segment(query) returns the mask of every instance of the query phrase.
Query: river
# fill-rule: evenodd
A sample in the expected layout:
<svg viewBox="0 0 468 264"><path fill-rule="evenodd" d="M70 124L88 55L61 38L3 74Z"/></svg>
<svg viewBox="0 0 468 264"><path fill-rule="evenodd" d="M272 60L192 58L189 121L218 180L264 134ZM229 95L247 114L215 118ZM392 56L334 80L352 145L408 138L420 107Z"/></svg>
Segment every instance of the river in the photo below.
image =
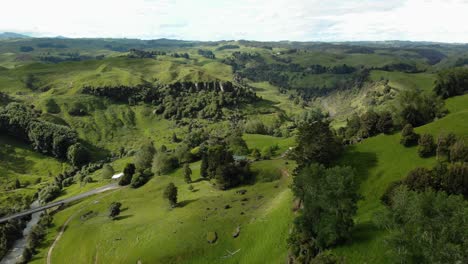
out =
<svg viewBox="0 0 468 264"><path fill-rule="evenodd" d="M0 264L16 264L21 258L22 254L24 250L27 245L27 238L31 231L33 227L37 224L40 219L40 216L42 212L38 212L31 215L31 219L27 224L24 230L23 231L23 237L15 241L15 242L12 247L0 262ZM40 205L38 201L36 201L31 204L31 208L33 209L39 207Z"/></svg>

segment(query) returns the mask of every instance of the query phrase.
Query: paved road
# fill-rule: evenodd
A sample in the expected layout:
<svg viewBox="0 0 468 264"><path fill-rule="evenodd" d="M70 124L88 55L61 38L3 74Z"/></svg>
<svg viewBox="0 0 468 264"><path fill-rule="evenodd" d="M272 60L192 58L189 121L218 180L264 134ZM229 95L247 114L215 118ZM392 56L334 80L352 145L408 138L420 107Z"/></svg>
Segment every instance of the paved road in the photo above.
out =
<svg viewBox="0 0 468 264"><path fill-rule="evenodd" d="M119 188L121 187L116 183L113 183L90 191L89 191L69 198L61 200L35 208L31 209L12 215L6 217L0 218L0 223L6 222L13 219L22 217L54 207L58 206L82 199L92 195Z"/></svg>

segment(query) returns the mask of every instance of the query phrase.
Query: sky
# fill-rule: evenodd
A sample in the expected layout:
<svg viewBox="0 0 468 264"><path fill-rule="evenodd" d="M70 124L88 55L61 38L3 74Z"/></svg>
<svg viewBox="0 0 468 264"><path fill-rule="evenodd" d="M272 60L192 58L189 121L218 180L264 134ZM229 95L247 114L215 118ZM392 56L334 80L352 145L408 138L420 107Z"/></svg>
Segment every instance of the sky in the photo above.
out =
<svg viewBox="0 0 468 264"><path fill-rule="evenodd" d="M165 38L191 40L237 40L241 39L265 41L289 40L294 41L357 41L406 40L468 43L468 0L273 0L238 0L234 1L222 0L0 0L0 32L12 32L23 33L38 37L48 36L134 38L149 39Z"/></svg>

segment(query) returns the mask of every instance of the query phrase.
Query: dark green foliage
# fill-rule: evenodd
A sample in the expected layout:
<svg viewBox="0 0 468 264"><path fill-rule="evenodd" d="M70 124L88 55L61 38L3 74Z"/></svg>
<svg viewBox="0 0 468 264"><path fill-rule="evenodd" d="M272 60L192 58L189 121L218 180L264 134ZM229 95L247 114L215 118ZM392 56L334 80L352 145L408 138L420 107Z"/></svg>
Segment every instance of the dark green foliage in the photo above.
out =
<svg viewBox="0 0 468 264"><path fill-rule="evenodd" d="M435 154L436 146L433 136L430 134L422 134L419 139L418 142L418 153L420 157L427 157L431 156Z"/></svg>
<svg viewBox="0 0 468 264"><path fill-rule="evenodd" d="M218 51L230 49L238 49L241 47L237 45L225 45L221 46L215 49Z"/></svg>
<svg viewBox="0 0 468 264"><path fill-rule="evenodd" d="M108 97L118 101L127 102L146 102L156 105L155 113L162 114L164 118L173 118L180 119L185 117L190 118L212 118L217 119L222 117L222 109L228 107L237 107L245 103L251 103L258 99L251 88L242 86L228 82L212 82L204 83L182 82L178 82L168 85L161 85L151 86L147 84L134 87L121 86L113 87L84 87L82 93Z"/></svg>
<svg viewBox="0 0 468 264"><path fill-rule="evenodd" d="M404 90L400 92L396 100L397 108L397 112L400 120L400 124L410 124L414 126L420 126L425 124L434 120L434 118L442 116L444 112L444 103L441 98L431 94L428 94L416 89L412 90Z"/></svg>
<svg viewBox="0 0 468 264"><path fill-rule="evenodd" d="M21 188L21 184L18 178L17 180L16 178L14 186L16 190L17 189Z"/></svg>
<svg viewBox="0 0 468 264"><path fill-rule="evenodd" d="M360 124L362 137L365 138L369 137L369 136L377 134L378 130L377 129L377 123L379 119L379 117L377 113L372 110L370 110L366 112L360 117L361 121L361 126Z"/></svg>
<svg viewBox="0 0 468 264"><path fill-rule="evenodd" d="M121 208L122 204L119 202L112 202L109 207L109 210L108 217L112 219L113 221L121 212Z"/></svg>
<svg viewBox="0 0 468 264"><path fill-rule="evenodd" d="M46 112L53 114L57 114L61 112L61 110L59 106L55 101L54 99L50 98L45 101Z"/></svg>
<svg viewBox="0 0 468 264"><path fill-rule="evenodd" d="M127 163L123 171L123 175L120 179L119 181L119 185L124 186L128 185L132 182L132 178L135 173L136 169L135 165L132 163Z"/></svg>
<svg viewBox="0 0 468 264"><path fill-rule="evenodd" d="M148 170L145 172L137 172L133 177L131 183L131 187L134 188L138 188L146 184L153 174Z"/></svg>
<svg viewBox="0 0 468 264"><path fill-rule="evenodd" d="M247 155L249 152L246 142L243 140L242 135L241 133L231 133L230 135L225 138L226 142L228 145L229 151L235 155Z"/></svg>
<svg viewBox="0 0 468 264"><path fill-rule="evenodd" d="M394 254L398 257L397 261L401 263L464 263L468 258L468 241L466 238L466 230L468 230L468 203L460 196L449 196L443 192L436 192L429 190L420 193L409 191L405 187L400 187L395 192L392 198L391 206L381 215L379 216L377 221L381 226L390 231L387 241L391 247Z"/></svg>
<svg viewBox="0 0 468 264"><path fill-rule="evenodd" d="M10 103L5 107L0 109L0 131L27 142L31 144L36 151L54 156L58 158L66 158L67 154L68 148L76 143L78 139L77 133L69 128L64 126L54 124L37 119L34 111L19 103Z"/></svg>
<svg viewBox="0 0 468 264"><path fill-rule="evenodd" d="M76 143L68 148L67 155L68 160L75 166L80 166L84 164L90 160L89 151L83 146L79 143Z"/></svg>
<svg viewBox="0 0 468 264"><path fill-rule="evenodd" d="M139 171L143 171L146 169L151 168L153 159L155 154L156 154L156 150L152 141L148 143L144 144L134 157L134 160L136 167Z"/></svg>
<svg viewBox="0 0 468 264"><path fill-rule="evenodd" d="M199 49L198 52L198 54L202 56L210 59L214 59L216 58L214 53L213 52L209 50L205 50Z"/></svg>
<svg viewBox="0 0 468 264"><path fill-rule="evenodd" d="M33 74L27 74L23 79L23 83L24 83L26 87L32 90L34 90L36 89L36 85L37 79Z"/></svg>
<svg viewBox="0 0 468 264"><path fill-rule="evenodd" d="M468 162L468 146L466 146L463 140L459 139L450 147L450 160L453 162L457 161L461 161Z"/></svg>
<svg viewBox="0 0 468 264"><path fill-rule="evenodd" d="M189 163L185 163L184 166L184 179L186 183L191 183L192 181L191 177L192 173L192 169L191 171Z"/></svg>
<svg viewBox="0 0 468 264"><path fill-rule="evenodd" d="M379 68L380 70L389 71L396 71L410 73L415 73L422 72L415 65L404 63L395 63L391 64L388 64L383 67Z"/></svg>
<svg viewBox="0 0 468 264"><path fill-rule="evenodd" d="M379 117L376 126L377 131L382 133L387 134L391 132L394 126L393 121L393 119L391 113L387 111L386 111L379 113Z"/></svg>
<svg viewBox="0 0 468 264"><path fill-rule="evenodd" d="M112 166L108 164L106 164L103 166L102 173L102 178L105 179L109 179L113 176L115 172Z"/></svg>
<svg viewBox="0 0 468 264"><path fill-rule="evenodd" d="M56 184L50 184L39 191L39 199L44 202L46 203L51 201L58 197L61 193L62 191L60 186Z"/></svg>
<svg viewBox="0 0 468 264"><path fill-rule="evenodd" d="M130 49L129 52L130 53L126 56L129 58L153 58L157 55L166 55L166 52L158 51L147 51L135 49Z"/></svg>
<svg viewBox="0 0 468 264"><path fill-rule="evenodd" d="M439 163L431 170L424 168L417 168L409 172L407 176L401 181L395 182L389 185L385 193L381 199L383 203L388 205L391 197L394 191L398 186L402 185L406 186L409 190L420 192L430 189L437 191L442 191L448 193L448 194L461 195L468 197L468 164L465 162L457 162L448 164L444 163Z"/></svg>
<svg viewBox="0 0 468 264"><path fill-rule="evenodd" d="M449 69L439 72L434 89L435 93L443 98L446 98L458 95L461 95L468 91L468 69L463 67L458 68L453 68Z"/></svg>
<svg viewBox="0 0 468 264"><path fill-rule="evenodd" d="M319 250L323 250L344 241L349 237L351 229L353 226L353 217L357 210L357 202L360 197L358 194L358 185L354 178L355 178L353 170L349 167L335 167L327 169L322 165L313 164L303 168L294 178L293 187L294 195L303 201L303 209L301 214L297 219L295 223L296 231L304 234L306 238L312 240L315 250L309 254L316 254Z"/></svg>
<svg viewBox="0 0 468 264"><path fill-rule="evenodd" d="M449 165L446 173L442 175L440 185L440 189L450 194L460 194L467 198L468 198L468 163L464 162L458 162Z"/></svg>
<svg viewBox="0 0 468 264"><path fill-rule="evenodd" d="M401 133L401 135L400 144L401 144L407 147L417 144L419 137L419 135L415 133L412 125L410 124L406 124L408 125L405 125Z"/></svg>
<svg viewBox="0 0 468 264"><path fill-rule="evenodd" d="M317 118L307 119L305 121L301 121L298 126L298 132L296 138L296 143L297 145L293 153L293 157L300 167L316 162L325 164L329 164L341 154L342 148L341 144L330 129L328 120L318 116Z"/></svg>
<svg viewBox="0 0 468 264"><path fill-rule="evenodd" d="M209 145L203 148L201 172L202 177L206 177L210 179L214 179L218 188L222 190L228 189L250 181L252 176L248 162L245 160L235 161L232 155L229 151L225 142L218 140L214 140L214 142L210 142Z"/></svg>
<svg viewBox="0 0 468 264"><path fill-rule="evenodd" d="M25 226L24 222L20 220L12 220L5 223L1 224L0 225L0 258L1 258L6 254L8 250L13 244L16 240L22 237L22 231ZM2 217L3 216L7 214L11 214L16 212L14 211L7 210L11 212L1 212Z"/></svg>
<svg viewBox="0 0 468 264"><path fill-rule="evenodd" d="M21 52L29 52L34 51L34 48L30 46L20 46L20 48L19 48Z"/></svg>
<svg viewBox="0 0 468 264"><path fill-rule="evenodd" d="M167 199L168 200L171 207L173 208L177 206L177 200L178 190L176 186L171 181L166 187L163 194L163 198Z"/></svg>
<svg viewBox="0 0 468 264"><path fill-rule="evenodd" d="M23 252L21 256L21 263L27 263L31 260L33 255L32 251L29 247L25 247Z"/></svg>
<svg viewBox="0 0 468 264"><path fill-rule="evenodd" d="M159 152L155 154L152 165L152 172L158 175L161 175L166 174L177 168L179 165L179 161L176 157L169 153L161 152Z"/></svg>
<svg viewBox="0 0 468 264"><path fill-rule="evenodd" d="M449 134L442 134L438 136L437 143L437 150L436 148L437 159L443 159L441 158L449 159L451 146L456 142L456 138L455 134L451 133L447 133Z"/></svg>

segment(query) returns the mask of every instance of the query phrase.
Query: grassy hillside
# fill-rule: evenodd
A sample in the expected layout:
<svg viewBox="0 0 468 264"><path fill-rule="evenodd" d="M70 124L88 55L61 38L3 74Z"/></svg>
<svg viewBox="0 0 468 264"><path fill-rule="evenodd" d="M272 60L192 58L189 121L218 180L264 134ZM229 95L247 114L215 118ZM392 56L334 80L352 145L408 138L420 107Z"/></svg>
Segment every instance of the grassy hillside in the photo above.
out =
<svg viewBox="0 0 468 264"><path fill-rule="evenodd" d="M357 170L361 184L360 192L364 199L359 204L358 214L355 218L356 225L352 235L352 239L349 243L334 250L339 255L345 256L346 260L351 263L391 263L391 259L388 253L389 249L384 241L385 232L378 229L373 222L374 214L384 207L379 200L389 184L405 177L409 171L417 167L432 167L436 161L434 157L428 158L420 158L417 153L417 147L406 148L399 144L400 132L392 135L381 135L364 140L363 142L349 148L340 163L354 166ZM415 129L417 133L429 133L436 137L443 132L451 132L466 138L468 134L468 95L447 99L446 105L450 112L447 116L424 126Z"/></svg>
<svg viewBox="0 0 468 264"><path fill-rule="evenodd" d="M126 263L140 260L144 263L213 263L221 261L229 263L258 262L267 259L269 263L283 263L287 253L286 240L293 215L291 209L292 196L288 186L291 179L284 173L279 180L241 187L226 191L215 190L207 181L200 181L192 184L196 191L187 190L188 184L184 184L181 169L169 175L155 177L143 187L139 189L123 189L99 198L91 198L58 213L54 218L55 227L52 232L64 223L72 211L79 212L70 222L64 234L54 250L52 257L53 262L69 262L84 263L99 260L99 262ZM180 207L170 210L167 201L162 199L162 190L169 182L173 182L178 186ZM107 218L108 205L113 201L122 201L124 210L118 220L113 221ZM216 244L209 244L206 239L207 232L217 232L218 238ZM266 161L256 167L260 170L268 163L285 165L283 160ZM81 220L80 216L91 210L98 214L87 220ZM191 165L196 180L199 176L199 162ZM33 263L42 263L45 252L45 246ZM233 252L242 249L231 258L223 259L228 250ZM233 238L232 234L238 225L241 229L239 238ZM241 189L248 190L244 196L235 192ZM88 242L76 244L77 239ZM225 209L228 204L231 208ZM91 202L98 199L97 203ZM262 243L257 243L261 239Z"/></svg>

